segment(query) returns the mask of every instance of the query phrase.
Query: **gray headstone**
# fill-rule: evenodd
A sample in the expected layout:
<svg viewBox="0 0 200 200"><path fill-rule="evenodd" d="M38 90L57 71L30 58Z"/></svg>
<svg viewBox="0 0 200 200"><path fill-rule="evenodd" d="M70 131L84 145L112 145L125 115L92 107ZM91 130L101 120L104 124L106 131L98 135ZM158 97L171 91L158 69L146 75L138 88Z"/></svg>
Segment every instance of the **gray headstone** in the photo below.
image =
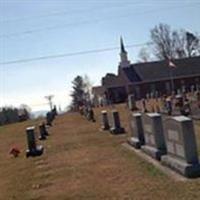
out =
<svg viewBox="0 0 200 200"><path fill-rule="evenodd" d="M32 127L28 127L26 130L27 140L28 146L28 148L31 152L31 150L35 150L36 148L35 133L35 127L34 126Z"/></svg>
<svg viewBox="0 0 200 200"><path fill-rule="evenodd" d="M125 132L124 128L121 127L120 119L118 111L114 110L113 110L111 114L112 116L111 115L112 119L112 127L110 128L110 132L114 134L120 134Z"/></svg>
<svg viewBox="0 0 200 200"><path fill-rule="evenodd" d="M144 135L142 121L142 117L141 113L132 113L131 116L130 124L131 134L131 138L128 140L129 144L130 144L136 148L140 148L142 144L143 146L144 144Z"/></svg>
<svg viewBox="0 0 200 200"><path fill-rule="evenodd" d="M197 147L196 142L193 124L192 120L190 118L183 116L176 116L178 117L173 117L166 120L164 125L165 129L165 135L167 150L167 155L162 156L161 160L163 164L164 164L170 167L183 175L187 177L193 177L200 176L200 167L198 159Z"/></svg>
<svg viewBox="0 0 200 200"><path fill-rule="evenodd" d="M102 124L101 129L104 130L109 130L110 126L109 125L108 115L106 110L102 110L104 111L101 111L102 120Z"/></svg>
<svg viewBox="0 0 200 200"><path fill-rule="evenodd" d="M129 110L133 110L132 111L136 109L136 107L135 96L133 95L128 95L128 106Z"/></svg>
<svg viewBox="0 0 200 200"><path fill-rule="evenodd" d="M47 112L46 117L46 122L48 126L52 126L53 116L51 111L49 112Z"/></svg>
<svg viewBox="0 0 200 200"><path fill-rule="evenodd" d="M145 145L144 145L141 147L143 151L152 157L158 160L160 160L161 156L165 154L166 154L166 148L163 130L161 115L157 113L150 113L143 115L143 125L145 141Z"/></svg>
<svg viewBox="0 0 200 200"><path fill-rule="evenodd" d="M26 151L26 155L27 157L32 156L38 156L42 154L43 152L43 146L39 145L39 146L36 145L35 136L35 127L33 126L34 127L29 127L26 129L27 141L28 145L28 149Z"/></svg>
<svg viewBox="0 0 200 200"><path fill-rule="evenodd" d="M46 138L46 134L47 136L46 132L47 134L46 128L44 123L41 123L39 126L40 137L38 138L41 140L45 140Z"/></svg>

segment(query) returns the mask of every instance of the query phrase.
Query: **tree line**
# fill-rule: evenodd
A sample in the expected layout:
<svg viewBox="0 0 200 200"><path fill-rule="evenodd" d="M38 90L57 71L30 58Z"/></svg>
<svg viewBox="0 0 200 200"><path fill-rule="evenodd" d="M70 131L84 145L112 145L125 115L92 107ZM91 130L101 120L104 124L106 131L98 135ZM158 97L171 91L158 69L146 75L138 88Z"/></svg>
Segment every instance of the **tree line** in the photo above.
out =
<svg viewBox="0 0 200 200"><path fill-rule="evenodd" d="M13 123L18 122L24 121L29 119L30 117L30 110L27 105L23 105L19 108L11 107L12 106L8 107L4 107L0 108L0 125L4 125Z"/></svg>

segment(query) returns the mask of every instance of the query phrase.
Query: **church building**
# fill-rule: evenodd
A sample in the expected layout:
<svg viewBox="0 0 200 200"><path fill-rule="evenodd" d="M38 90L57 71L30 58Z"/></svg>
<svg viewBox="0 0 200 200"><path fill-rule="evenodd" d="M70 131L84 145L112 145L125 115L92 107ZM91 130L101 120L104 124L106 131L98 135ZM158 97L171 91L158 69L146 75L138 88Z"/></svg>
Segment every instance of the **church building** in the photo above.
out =
<svg viewBox="0 0 200 200"><path fill-rule="evenodd" d="M128 58L128 54L125 48L122 38L120 38L120 59L117 76L112 73L108 73L102 78L101 82L101 86L93 87L92 92L94 97L94 101L98 104L102 99L106 99L111 101L113 103L120 103L126 101L128 94L134 94L137 99L145 98L147 94L158 95L169 94L173 91L178 92L182 91L183 92L196 89L200 89L200 56L180 59L175 59L171 62L171 66L168 60L157 61L131 64Z"/></svg>

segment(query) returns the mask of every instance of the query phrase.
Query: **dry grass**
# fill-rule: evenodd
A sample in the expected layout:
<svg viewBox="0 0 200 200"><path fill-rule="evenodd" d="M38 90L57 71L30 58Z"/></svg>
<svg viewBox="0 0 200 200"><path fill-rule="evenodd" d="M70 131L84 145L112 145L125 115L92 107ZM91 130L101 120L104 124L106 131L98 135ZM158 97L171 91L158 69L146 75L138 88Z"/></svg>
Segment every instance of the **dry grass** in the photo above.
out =
<svg viewBox="0 0 200 200"><path fill-rule="evenodd" d="M26 159L24 153L26 146L25 127L31 124L38 124L37 120L0 127L0 189L0 200L53 200L57 199L62 200L75 199L124 199L128 200L132 199L136 200L159 199L196 199L200 198L200 179L196 179L188 182L175 182L157 169L144 161L132 152L124 148L121 143L126 141L127 135L119 136L113 136L105 132L99 132L100 122L94 123L89 122L78 114L70 114L59 116L55 121L54 125L50 130L51 135L47 141L41 142L45 148L44 154L40 157ZM119 110L122 121L122 125L128 130L128 112L123 105L119 105L117 109ZM13 158L8 155L9 148L14 144L17 144L23 152L17 159ZM99 116L100 109L96 109L96 116ZM200 134L200 129L196 130ZM198 141L200 141L200 136L198 136Z"/></svg>

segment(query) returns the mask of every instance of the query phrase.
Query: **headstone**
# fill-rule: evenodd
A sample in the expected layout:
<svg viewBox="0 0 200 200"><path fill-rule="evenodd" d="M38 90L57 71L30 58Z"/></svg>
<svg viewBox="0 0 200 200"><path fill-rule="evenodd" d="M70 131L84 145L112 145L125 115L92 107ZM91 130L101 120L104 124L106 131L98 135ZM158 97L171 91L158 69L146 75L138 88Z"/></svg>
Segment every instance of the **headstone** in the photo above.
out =
<svg viewBox="0 0 200 200"><path fill-rule="evenodd" d="M38 146L36 145L35 136L35 128L34 126L32 127L28 127L26 130L27 137L28 149L26 151L26 157L33 156L38 156L42 154L43 152L43 146L39 145Z"/></svg>
<svg viewBox="0 0 200 200"><path fill-rule="evenodd" d="M195 90L195 86L193 85L191 85L190 88L191 93L194 93Z"/></svg>
<svg viewBox="0 0 200 200"><path fill-rule="evenodd" d="M183 116L176 116L178 117L173 117L166 120L164 127L165 127L165 134L167 150L167 155L162 156L161 160L163 164L168 166L183 175L187 177L195 177L200 176L200 166L198 158L197 148L194 130L193 123L191 119L187 117Z"/></svg>
<svg viewBox="0 0 200 200"><path fill-rule="evenodd" d="M94 113L94 112L92 108L88 108L87 119L90 121L95 122Z"/></svg>
<svg viewBox="0 0 200 200"><path fill-rule="evenodd" d="M52 120L53 122L52 113L51 112L47 112L46 117L46 123L48 126L52 126Z"/></svg>
<svg viewBox="0 0 200 200"><path fill-rule="evenodd" d="M177 89L177 95L180 95L181 94L181 90L179 89Z"/></svg>
<svg viewBox="0 0 200 200"><path fill-rule="evenodd" d="M144 144L144 135L142 121L142 117L141 113L132 113L131 116L130 125L131 133L131 137L132 138L128 139L128 143L135 147L136 148L140 148L142 144L143 146Z"/></svg>
<svg viewBox="0 0 200 200"><path fill-rule="evenodd" d="M84 104L83 109L83 114L86 118L88 114L88 109Z"/></svg>
<svg viewBox="0 0 200 200"><path fill-rule="evenodd" d="M152 157L158 160L160 160L161 156L165 154L166 154L166 149L164 137L162 122L161 115L157 113L148 113L143 116L143 125L145 141L145 145L144 145L140 148L146 153Z"/></svg>
<svg viewBox="0 0 200 200"><path fill-rule="evenodd" d="M142 111L143 113L147 112L146 101L147 100L143 99L141 101L142 107Z"/></svg>
<svg viewBox="0 0 200 200"><path fill-rule="evenodd" d="M44 130L45 136L49 136L49 135L46 124L45 123L45 122L42 123L44 127Z"/></svg>
<svg viewBox="0 0 200 200"><path fill-rule="evenodd" d="M109 130L110 126L109 124L108 115L106 110L102 110L104 111L101 111L102 119L102 124L101 129L104 130Z"/></svg>
<svg viewBox="0 0 200 200"><path fill-rule="evenodd" d="M118 134L125 133L125 129L122 127L121 126L120 119L118 111L114 110L112 112L112 127L110 128L110 132L114 134Z"/></svg>
<svg viewBox="0 0 200 200"><path fill-rule="evenodd" d="M52 112L54 117L52 118L54 118L58 115L57 110L57 108L54 104L54 109L53 107Z"/></svg>
<svg viewBox="0 0 200 200"><path fill-rule="evenodd" d="M47 136L46 132L47 134L46 128L44 123L41 123L39 126L39 131L40 133L39 140L45 140L46 138L46 134Z"/></svg>
<svg viewBox="0 0 200 200"><path fill-rule="evenodd" d="M168 97L165 102L166 103L165 107L166 105L166 110L168 115L172 115L173 107L172 99L169 97Z"/></svg>
<svg viewBox="0 0 200 200"><path fill-rule="evenodd" d="M134 95L128 95L128 106L129 110L133 111L136 110L136 106L135 97Z"/></svg>

